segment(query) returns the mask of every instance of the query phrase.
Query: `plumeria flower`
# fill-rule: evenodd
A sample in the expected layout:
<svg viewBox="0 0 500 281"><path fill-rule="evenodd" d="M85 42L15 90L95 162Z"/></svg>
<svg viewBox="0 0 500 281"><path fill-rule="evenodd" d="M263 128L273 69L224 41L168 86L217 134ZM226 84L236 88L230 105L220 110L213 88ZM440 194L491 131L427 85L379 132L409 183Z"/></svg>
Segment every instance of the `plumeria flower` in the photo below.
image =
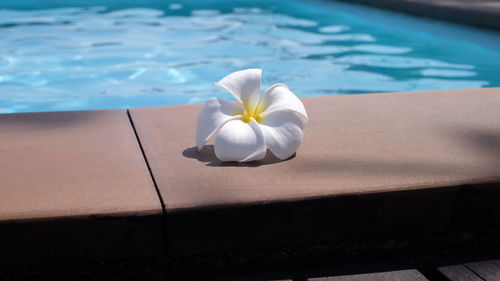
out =
<svg viewBox="0 0 500 281"><path fill-rule="evenodd" d="M296 152L302 141L304 132L304 127L308 119L306 111L301 101L283 84L274 84L261 96L259 95L262 69L249 69L231 73L215 84L231 93L237 100L237 102L230 102L217 98L209 98L205 103L198 117L196 138L198 150L202 149L211 139L215 138L214 148L216 157L222 161L231 161L246 162L264 159L268 149L277 157L282 160L289 158Z"/></svg>

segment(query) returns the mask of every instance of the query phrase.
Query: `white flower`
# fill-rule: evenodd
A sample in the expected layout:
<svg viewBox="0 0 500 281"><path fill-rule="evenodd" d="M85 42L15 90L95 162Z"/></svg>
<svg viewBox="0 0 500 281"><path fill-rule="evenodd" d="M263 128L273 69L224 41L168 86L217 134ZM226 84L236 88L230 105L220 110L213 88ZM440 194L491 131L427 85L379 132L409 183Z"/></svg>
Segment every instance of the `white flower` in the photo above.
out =
<svg viewBox="0 0 500 281"><path fill-rule="evenodd" d="M270 87L263 95L259 97L262 69L248 69L231 73L215 84L225 89L236 98L238 102L230 102L216 98L209 98L205 103L198 117L196 138L198 150L201 150L205 144L213 138L215 138L214 148L216 157L222 161L232 161L245 162L263 159L268 149L277 157L282 160L286 159L294 154L302 142L305 125L308 119L306 111L301 101L283 84L276 84Z"/></svg>

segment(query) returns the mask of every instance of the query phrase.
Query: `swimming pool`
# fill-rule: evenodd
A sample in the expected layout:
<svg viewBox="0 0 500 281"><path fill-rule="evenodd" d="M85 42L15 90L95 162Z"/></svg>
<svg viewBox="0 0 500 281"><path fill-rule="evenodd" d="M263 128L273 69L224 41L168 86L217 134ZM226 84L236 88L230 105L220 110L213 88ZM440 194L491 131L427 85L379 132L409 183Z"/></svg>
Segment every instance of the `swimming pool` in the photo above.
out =
<svg viewBox="0 0 500 281"><path fill-rule="evenodd" d="M284 82L300 97L375 92L487 87L500 86L500 33L413 17L376 9L321 0L309 1L290 0L286 1L256 0L247 1L193 0L180 1L146 0L142 1L94 0L19 0L0 2L0 112L19 112L123 108L178 104L201 103L208 97L215 96L231 99L225 92L212 84L230 72L251 67L263 68L263 87L276 82Z"/></svg>

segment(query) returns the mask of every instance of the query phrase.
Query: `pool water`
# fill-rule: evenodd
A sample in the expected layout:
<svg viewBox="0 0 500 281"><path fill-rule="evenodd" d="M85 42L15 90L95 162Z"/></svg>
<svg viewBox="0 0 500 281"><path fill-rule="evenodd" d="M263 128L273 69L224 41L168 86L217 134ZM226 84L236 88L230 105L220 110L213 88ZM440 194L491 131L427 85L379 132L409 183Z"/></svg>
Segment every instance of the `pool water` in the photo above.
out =
<svg viewBox="0 0 500 281"><path fill-rule="evenodd" d="M500 86L500 33L398 14L386 11L322 0L308 1L291 0L285 1L258 0L236 1L204 0L169 1L161 0L129 1L107 0L18 0L0 2L0 113L16 112L124 108L178 104L201 103L207 98L214 96L231 99L229 95L212 84L228 73L247 68L263 68L263 87L283 81L300 97L380 92L489 87Z"/></svg>

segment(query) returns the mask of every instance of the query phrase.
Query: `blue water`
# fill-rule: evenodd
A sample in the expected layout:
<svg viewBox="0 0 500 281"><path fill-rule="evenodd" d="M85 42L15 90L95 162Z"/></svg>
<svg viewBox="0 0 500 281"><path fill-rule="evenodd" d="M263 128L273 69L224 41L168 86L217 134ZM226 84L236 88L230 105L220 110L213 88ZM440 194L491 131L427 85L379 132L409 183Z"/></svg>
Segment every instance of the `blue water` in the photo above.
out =
<svg viewBox="0 0 500 281"><path fill-rule="evenodd" d="M119 108L196 103L201 103L208 97L215 96L232 99L223 91L212 84L232 71L253 67L262 68L264 87L277 82L284 82L300 97L375 92L470 88L500 86L500 33L418 18L380 10L328 1L273 1L269 0L227 1L178 1L150 0L140 1L104 0L18 0L0 2L0 112L17 112Z"/></svg>

